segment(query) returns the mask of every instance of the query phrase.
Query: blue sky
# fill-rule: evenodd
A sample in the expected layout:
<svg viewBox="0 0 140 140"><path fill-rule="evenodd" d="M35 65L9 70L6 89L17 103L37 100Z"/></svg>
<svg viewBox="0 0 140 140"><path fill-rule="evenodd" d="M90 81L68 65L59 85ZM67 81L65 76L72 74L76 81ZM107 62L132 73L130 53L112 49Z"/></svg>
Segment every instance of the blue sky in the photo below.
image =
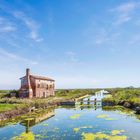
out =
<svg viewBox="0 0 140 140"><path fill-rule="evenodd" d="M33 74L44 75L54 78L56 81L56 88L85 88L108 87L118 87L133 86L140 87L140 0L37 0L0 0L0 80L0 89L12 89L21 87L19 78L25 74L25 70L28 66Z"/></svg>

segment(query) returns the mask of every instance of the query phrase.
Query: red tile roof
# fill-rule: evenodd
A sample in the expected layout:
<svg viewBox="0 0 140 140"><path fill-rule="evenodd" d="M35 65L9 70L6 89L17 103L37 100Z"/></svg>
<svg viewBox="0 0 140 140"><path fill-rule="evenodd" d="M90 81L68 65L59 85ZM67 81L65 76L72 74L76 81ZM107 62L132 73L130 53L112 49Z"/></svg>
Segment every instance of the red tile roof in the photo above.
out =
<svg viewBox="0 0 140 140"><path fill-rule="evenodd" d="M36 79L45 80L51 81L55 81L55 80L48 77L41 76L33 75L29 75L32 77ZM25 78L23 77L27 77L25 76L20 78L20 79Z"/></svg>
<svg viewBox="0 0 140 140"><path fill-rule="evenodd" d="M36 79L46 80L51 81L56 81L48 77L41 76L33 75L29 75L32 77Z"/></svg>

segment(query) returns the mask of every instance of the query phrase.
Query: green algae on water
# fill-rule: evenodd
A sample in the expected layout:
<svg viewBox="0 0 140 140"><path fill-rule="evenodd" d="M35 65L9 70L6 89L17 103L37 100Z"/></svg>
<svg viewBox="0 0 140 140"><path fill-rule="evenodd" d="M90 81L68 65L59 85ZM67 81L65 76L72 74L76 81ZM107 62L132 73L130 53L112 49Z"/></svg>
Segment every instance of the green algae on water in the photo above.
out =
<svg viewBox="0 0 140 140"><path fill-rule="evenodd" d="M116 118L112 118L108 117L110 118L106 118L104 119L110 121L117 120Z"/></svg>
<svg viewBox="0 0 140 140"><path fill-rule="evenodd" d="M102 115L98 115L97 118L105 119L105 120L109 121L118 120L116 118L112 118L108 116L110 115L104 114L100 114Z"/></svg>
<svg viewBox="0 0 140 140"><path fill-rule="evenodd" d="M92 133L82 133L82 137L83 139L81 140L95 140L95 135Z"/></svg>
<svg viewBox="0 0 140 140"><path fill-rule="evenodd" d="M79 128L75 128L72 130L76 133L81 129Z"/></svg>
<svg viewBox="0 0 140 140"><path fill-rule="evenodd" d="M22 132L20 136L13 137L12 140L35 140L34 134L32 132L28 132L28 133L23 132L23 134Z"/></svg>
<svg viewBox="0 0 140 140"><path fill-rule="evenodd" d="M136 120L135 122L140 123L140 120Z"/></svg>
<svg viewBox="0 0 140 140"><path fill-rule="evenodd" d="M112 132L112 135L118 135L124 133L122 132L126 132L123 130L112 130L111 134Z"/></svg>
<svg viewBox="0 0 140 140"><path fill-rule="evenodd" d="M102 115L98 115L97 118L106 118L110 116L106 114L100 114Z"/></svg>
<svg viewBox="0 0 140 140"><path fill-rule="evenodd" d="M82 140L127 140L127 136L123 136L125 135L122 136L114 135L109 135L104 133L98 132L94 134L95 133L84 133L83 131L82 136Z"/></svg>
<svg viewBox="0 0 140 140"><path fill-rule="evenodd" d="M36 138L45 139L43 138L48 138L48 136L40 134L36 134L35 137Z"/></svg>
<svg viewBox="0 0 140 140"><path fill-rule="evenodd" d="M80 129L84 129L93 128L92 126L80 126L82 127L74 128L73 127L73 131L76 133L80 131Z"/></svg>
<svg viewBox="0 0 140 140"><path fill-rule="evenodd" d="M46 123L42 124L42 126L49 126L47 125L49 124Z"/></svg>
<svg viewBox="0 0 140 140"><path fill-rule="evenodd" d="M70 115L70 119L77 119L82 115L80 114L75 114L71 116Z"/></svg>

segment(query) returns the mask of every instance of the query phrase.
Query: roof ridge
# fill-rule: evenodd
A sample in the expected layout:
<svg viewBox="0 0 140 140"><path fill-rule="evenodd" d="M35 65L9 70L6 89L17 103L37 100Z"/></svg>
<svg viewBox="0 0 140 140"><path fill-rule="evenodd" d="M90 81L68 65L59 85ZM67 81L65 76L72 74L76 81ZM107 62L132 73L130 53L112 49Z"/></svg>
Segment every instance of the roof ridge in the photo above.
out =
<svg viewBox="0 0 140 140"><path fill-rule="evenodd" d="M44 76L36 75L31 75L33 74L29 75L35 78L48 80L55 81L54 79Z"/></svg>

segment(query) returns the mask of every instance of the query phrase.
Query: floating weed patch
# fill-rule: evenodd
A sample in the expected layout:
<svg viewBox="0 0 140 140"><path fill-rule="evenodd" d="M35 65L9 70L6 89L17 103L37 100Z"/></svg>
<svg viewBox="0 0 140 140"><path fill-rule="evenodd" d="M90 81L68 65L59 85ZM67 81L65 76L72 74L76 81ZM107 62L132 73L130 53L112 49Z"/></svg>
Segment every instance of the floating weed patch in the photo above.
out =
<svg viewBox="0 0 140 140"><path fill-rule="evenodd" d="M102 115L98 115L97 118L101 118L106 120L109 121L117 120L117 119L109 117L109 115L105 114L100 114Z"/></svg>
<svg viewBox="0 0 140 140"><path fill-rule="evenodd" d="M35 140L35 137L33 133L32 132L28 132L28 133L23 132L23 134L22 132L20 136L16 136L11 139L13 140Z"/></svg>
<svg viewBox="0 0 140 140"><path fill-rule="evenodd" d="M105 118L105 120L111 121L116 120L118 119L112 118L108 117L110 118Z"/></svg>
<svg viewBox="0 0 140 140"><path fill-rule="evenodd" d="M82 133L83 140L95 140L95 135L92 133Z"/></svg>
<svg viewBox="0 0 140 140"><path fill-rule="evenodd" d="M41 125L43 126L47 126L49 125L45 123L43 124Z"/></svg>
<svg viewBox="0 0 140 140"><path fill-rule="evenodd" d="M56 127L53 129L58 131L60 129Z"/></svg>
<svg viewBox="0 0 140 140"><path fill-rule="evenodd" d="M120 134L121 134L125 131L123 130L113 130L109 136L109 134L101 133L103 132L98 132L94 134L95 133L84 133L83 131L82 135L82 139L85 140L127 140L127 136L124 135L120 136Z"/></svg>
<svg viewBox="0 0 140 140"><path fill-rule="evenodd" d="M94 135L95 137L95 138L100 140L101 138L101 140L106 139L110 138L109 137L108 135L100 132L98 132Z"/></svg>
<svg viewBox="0 0 140 140"><path fill-rule="evenodd" d="M84 127L79 127L82 128L93 128L93 126L82 126Z"/></svg>
<svg viewBox="0 0 140 140"><path fill-rule="evenodd" d="M82 115L80 114L75 114L71 116L70 115L70 119L77 119Z"/></svg>
<svg viewBox="0 0 140 140"><path fill-rule="evenodd" d="M110 116L106 114L100 114L102 115L98 115L97 118L106 118Z"/></svg>
<svg viewBox="0 0 140 140"><path fill-rule="evenodd" d="M124 136L109 136L111 137L107 140L127 140L127 136L122 135Z"/></svg>
<svg viewBox="0 0 140 140"><path fill-rule="evenodd" d="M76 133L80 131L80 129L84 129L93 128L92 126L83 126L81 127L75 128L72 130Z"/></svg>
<svg viewBox="0 0 140 140"><path fill-rule="evenodd" d="M76 133L81 129L79 128L75 128L72 130Z"/></svg>
<svg viewBox="0 0 140 140"><path fill-rule="evenodd" d="M44 138L48 138L48 136L40 134L37 134L36 133L35 138L44 139Z"/></svg>
<svg viewBox="0 0 140 140"><path fill-rule="evenodd" d="M124 132L126 131L122 130L112 130L111 134L114 135L119 135L123 133Z"/></svg>
<svg viewBox="0 0 140 140"><path fill-rule="evenodd" d="M140 120L136 120L135 122L140 123Z"/></svg>
<svg viewBox="0 0 140 140"><path fill-rule="evenodd" d="M55 129L54 127L52 131L55 132L59 131L59 128L55 127Z"/></svg>

